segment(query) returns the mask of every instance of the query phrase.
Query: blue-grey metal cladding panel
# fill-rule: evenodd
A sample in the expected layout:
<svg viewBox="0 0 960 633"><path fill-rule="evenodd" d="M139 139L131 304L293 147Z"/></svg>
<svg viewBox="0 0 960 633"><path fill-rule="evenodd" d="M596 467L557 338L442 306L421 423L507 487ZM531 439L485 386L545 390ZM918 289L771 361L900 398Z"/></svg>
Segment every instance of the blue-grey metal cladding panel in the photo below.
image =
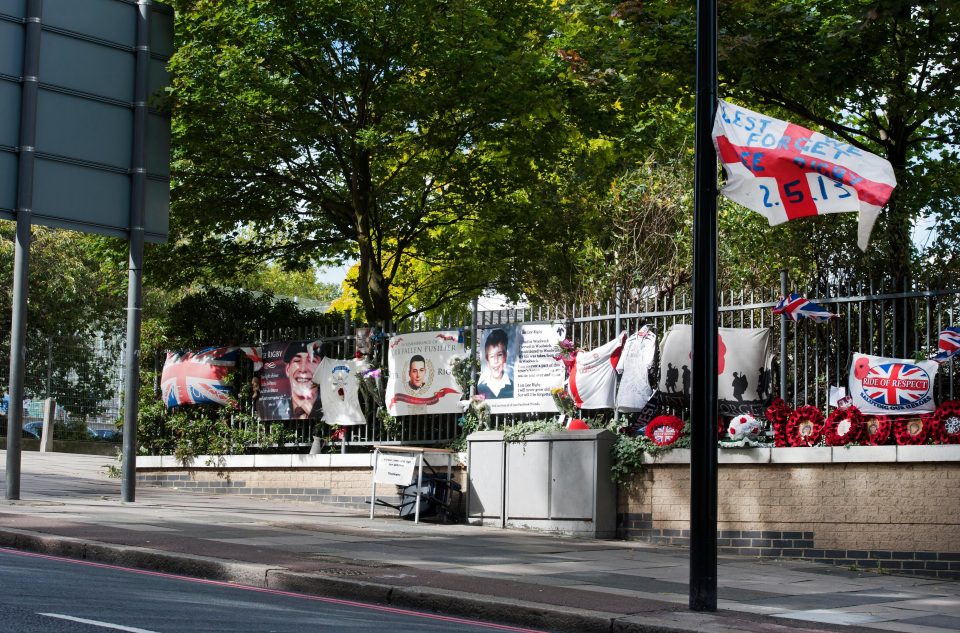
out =
<svg viewBox="0 0 960 633"><path fill-rule="evenodd" d="M154 4L151 19L151 26L150 41L151 53L157 55L168 58L172 56L174 51L173 43L174 41L174 15L172 10L162 10L158 4Z"/></svg>
<svg viewBox="0 0 960 633"><path fill-rule="evenodd" d="M0 210L12 210L16 207L18 163L18 157L16 153L0 150Z"/></svg>
<svg viewBox="0 0 960 633"><path fill-rule="evenodd" d="M5 145L9 147L16 147L19 143L19 128L21 88L19 83L0 79L0 145Z"/></svg>
<svg viewBox="0 0 960 633"><path fill-rule="evenodd" d="M117 0L43 0L43 25L71 31L132 48L136 45L136 29L137 7Z"/></svg>
<svg viewBox="0 0 960 633"><path fill-rule="evenodd" d="M152 107L156 107L164 100L166 96L163 89L171 85L170 75L166 68L166 61L153 58L150 59L148 74L148 104Z"/></svg>
<svg viewBox="0 0 960 633"><path fill-rule="evenodd" d="M126 170L130 168L133 127L133 114L132 109L45 90L40 90L38 99L37 151L87 162L92 162Z"/></svg>
<svg viewBox="0 0 960 633"><path fill-rule="evenodd" d="M170 135L170 119L166 116L150 112L147 119L146 142L146 169L149 174L154 175L169 177Z"/></svg>
<svg viewBox="0 0 960 633"><path fill-rule="evenodd" d="M26 0L0 0L0 14L3 14L23 19L26 14Z"/></svg>
<svg viewBox="0 0 960 633"><path fill-rule="evenodd" d="M133 53L45 31L41 38L40 77L42 83L132 103L135 57Z"/></svg>
<svg viewBox="0 0 960 633"><path fill-rule="evenodd" d="M150 242L166 242L169 229L169 210L170 188L169 181L163 181L148 179L146 187L145 214L145 239Z"/></svg>
<svg viewBox="0 0 960 633"><path fill-rule="evenodd" d="M130 179L127 174L115 173L38 158L36 162L34 201L34 210L37 223L44 224L44 216L87 224L90 232L104 232L96 227L127 229L129 222L130 190Z"/></svg>
<svg viewBox="0 0 960 633"><path fill-rule="evenodd" d="M23 68L24 28L21 24L0 20L0 73L19 78L22 74Z"/></svg>

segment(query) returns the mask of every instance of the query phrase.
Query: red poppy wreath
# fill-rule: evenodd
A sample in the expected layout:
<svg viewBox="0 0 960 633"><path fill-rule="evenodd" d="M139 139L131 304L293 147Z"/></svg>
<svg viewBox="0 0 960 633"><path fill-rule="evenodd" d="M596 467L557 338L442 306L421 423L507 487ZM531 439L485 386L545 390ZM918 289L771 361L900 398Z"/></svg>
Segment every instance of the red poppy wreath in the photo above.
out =
<svg viewBox="0 0 960 633"><path fill-rule="evenodd" d="M868 416L864 422L863 443L867 445L878 446L886 444L889 439L891 434L892 424L889 418L885 416Z"/></svg>
<svg viewBox="0 0 960 633"><path fill-rule="evenodd" d="M939 433L940 441L944 444L960 444L960 401L956 400L943 402L934 414Z"/></svg>
<svg viewBox="0 0 960 633"><path fill-rule="evenodd" d="M669 415L663 415L655 417L646 427L645 435L658 446L665 447L673 444L680 439L683 431L684 425L681 419L675 416Z"/></svg>
<svg viewBox="0 0 960 633"><path fill-rule="evenodd" d="M770 421L774 431L774 435L775 447L784 447L788 446L786 434L786 429L787 421L793 412L783 399L778 397L774 399L770 406L766 409L766 418Z"/></svg>
<svg viewBox="0 0 960 633"><path fill-rule="evenodd" d="M902 446L911 445L918 445L925 444L927 439L930 434L931 427L935 426L934 416L932 414L924 416L908 416L896 418L893 424L893 431L897 444Z"/></svg>
<svg viewBox="0 0 960 633"><path fill-rule="evenodd" d="M864 423L863 416L857 407L850 406L842 409L835 409L827 419L823 431L827 446L843 446L857 443L862 437L864 430Z"/></svg>
<svg viewBox="0 0 960 633"><path fill-rule="evenodd" d="M824 421L823 415L818 408L811 405L805 405L798 408L789 416L786 427L786 435L789 445L793 447L803 447L814 446L821 439Z"/></svg>

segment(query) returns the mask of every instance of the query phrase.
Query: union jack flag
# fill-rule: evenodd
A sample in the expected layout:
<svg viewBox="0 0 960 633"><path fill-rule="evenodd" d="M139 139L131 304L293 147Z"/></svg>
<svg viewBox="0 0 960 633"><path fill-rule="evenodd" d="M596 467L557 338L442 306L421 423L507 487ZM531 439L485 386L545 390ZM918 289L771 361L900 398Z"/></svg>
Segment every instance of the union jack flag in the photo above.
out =
<svg viewBox="0 0 960 633"><path fill-rule="evenodd" d="M232 396L231 389L225 382L225 378L236 365L240 351L237 347L224 347L220 348L208 348L195 352L168 352L161 378L162 399L168 408L194 404L216 404L237 407L236 402Z"/></svg>
<svg viewBox="0 0 960 633"><path fill-rule="evenodd" d="M939 342L938 346L940 351L930 359L940 362L943 362L960 352L960 327L955 326L946 328L939 333Z"/></svg>
<svg viewBox="0 0 960 633"><path fill-rule="evenodd" d="M930 388L930 380L926 371L915 365L900 363L887 363L870 367L869 372L862 382L864 391L867 398L881 405L910 405L924 398Z"/></svg>
<svg viewBox="0 0 960 633"><path fill-rule="evenodd" d="M772 311L776 314L784 314L792 320L796 321L804 317L809 318L819 323L827 322L832 318L837 318L839 315L828 312L823 306L808 300L795 293L791 293L790 295L781 299Z"/></svg>
<svg viewBox="0 0 960 633"><path fill-rule="evenodd" d="M242 346L238 348L247 358L253 362L254 372L259 372L263 366L262 351L260 347L252 346Z"/></svg>

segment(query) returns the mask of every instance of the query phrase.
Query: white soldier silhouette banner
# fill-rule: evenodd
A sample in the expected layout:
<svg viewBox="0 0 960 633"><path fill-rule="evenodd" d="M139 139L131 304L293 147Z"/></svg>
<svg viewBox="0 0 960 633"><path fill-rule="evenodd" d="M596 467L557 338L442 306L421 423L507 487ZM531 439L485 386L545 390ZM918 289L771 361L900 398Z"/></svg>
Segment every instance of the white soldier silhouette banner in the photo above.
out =
<svg viewBox="0 0 960 633"><path fill-rule="evenodd" d="M773 356L770 345L770 330L766 328L718 328L718 398L724 413L730 415L741 412L747 412L769 399L772 393L772 373L771 368ZM661 396L667 400L688 399L691 391L692 373L691 351L692 347L692 326L683 324L672 326L665 336L661 345L660 379L658 386Z"/></svg>
<svg viewBox="0 0 960 633"><path fill-rule="evenodd" d="M386 400L389 413L394 416L403 416L433 413L456 413L460 411L459 403L462 393L453 376L453 362L468 355L460 334L455 330L451 331L416 332L397 335L390 340L388 359L389 378L387 383Z"/></svg>

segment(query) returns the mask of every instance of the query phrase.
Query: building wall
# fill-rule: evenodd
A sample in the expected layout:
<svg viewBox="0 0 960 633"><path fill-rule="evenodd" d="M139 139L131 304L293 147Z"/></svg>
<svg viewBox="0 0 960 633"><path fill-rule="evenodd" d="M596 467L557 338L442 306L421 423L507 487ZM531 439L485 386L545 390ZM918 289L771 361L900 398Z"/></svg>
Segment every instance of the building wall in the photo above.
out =
<svg viewBox="0 0 960 633"><path fill-rule="evenodd" d="M960 527L960 462L940 462L720 464L718 472L718 552L744 555L806 558L842 565L960 578L960 541L955 537ZM632 486L620 490L618 502L618 535L663 544L689 544L690 481L689 463L652 464L636 476Z"/></svg>
<svg viewBox="0 0 960 633"><path fill-rule="evenodd" d="M370 455L291 456L268 455L258 456L198 457L185 466L171 457L138 457L137 478L138 485L155 486L209 494L234 494L306 502L316 502L346 507L368 509L372 485L372 472ZM397 506L401 501L397 486L378 484L376 497ZM452 468L452 479L461 485L465 479L463 467L457 465ZM437 460L434 467L439 474L446 474L446 467ZM378 512L396 512L389 508L378 508ZM430 471L425 467L425 478Z"/></svg>

